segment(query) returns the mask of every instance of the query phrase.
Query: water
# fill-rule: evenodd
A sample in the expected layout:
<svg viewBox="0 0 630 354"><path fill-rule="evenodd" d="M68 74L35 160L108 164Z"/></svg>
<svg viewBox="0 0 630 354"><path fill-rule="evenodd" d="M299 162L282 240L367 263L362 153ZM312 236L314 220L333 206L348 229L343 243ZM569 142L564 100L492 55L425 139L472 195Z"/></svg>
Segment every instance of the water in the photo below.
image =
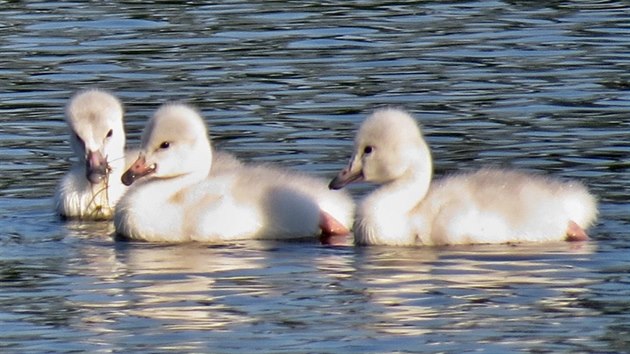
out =
<svg viewBox="0 0 630 354"><path fill-rule="evenodd" d="M0 159L0 350L4 352L163 352L440 352L630 352L630 202L630 118L630 24L627 2L618 1L533 3L525 1L386 2L366 1L340 3L262 1L203 3L160 2L149 5L131 1L104 4L75 2L2 2L0 32ZM51 194L57 181L69 166L71 156L63 120L63 106L72 92L91 85L115 91L125 104L129 144L136 145L144 121L161 102L181 99L196 105L210 124L216 145L247 160L268 161L330 178L345 164L356 125L370 110L383 105L405 106L420 119L435 157L437 175L489 165L509 166L582 180L600 199L600 222L590 231L593 240L585 244L506 245L433 248L327 247L312 243L245 242L226 245L161 245L113 242L110 223L62 223L52 212ZM359 199L371 186L357 186L351 191Z"/></svg>

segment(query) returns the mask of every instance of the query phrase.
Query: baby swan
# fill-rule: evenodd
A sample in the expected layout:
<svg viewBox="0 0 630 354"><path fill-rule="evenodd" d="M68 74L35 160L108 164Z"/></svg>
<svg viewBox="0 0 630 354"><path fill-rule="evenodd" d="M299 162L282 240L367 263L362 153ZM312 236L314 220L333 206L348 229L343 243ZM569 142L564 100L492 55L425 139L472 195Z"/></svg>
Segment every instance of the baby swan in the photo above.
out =
<svg viewBox="0 0 630 354"><path fill-rule="evenodd" d="M136 162L122 176L123 182L128 185L134 184L120 201L116 209L114 223L118 235L135 240L170 242L185 242L189 241L216 242L241 239L291 239L309 237L321 234L347 234L353 221L354 205L348 194L328 190L325 182L302 174L254 164L230 164L216 170L213 165L213 152L204 122L195 110L183 104L170 103L159 108L148 122L143 133L140 154Z"/></svg>
<svg viewBox="0 0 630 354"><path fill-rule="evenodd" d="M114 206L123 194L126 188L119 180L125 168L125 133L123 125L123 108L118 99L108 92L96 89L89 89L78 92L70 99L65 111L66 121L70 129L70 144L75 155L78 159L71 169L59 182L54 196L56 212L64 218L71 218L101 220L110 219L113 214Z"/></svg>
<svg viewBox="0 0 630 354"><path fill-rule="evenodd" d="M375 112L363 122L356 136L353 155L349 163L329 185L331 189L338 189L354 181L366 181L382 184L380 188L368 195L359 206L354 228L356 244L402 245L440 245L492 243L533 242L588 239L584 230L595 222L597 214L596 200L582 184L575 182L564 182L528 173L496 169L484 169L431 182L433 169L430 151L417 124L409 114L402 110L387 108Z"/></svg>

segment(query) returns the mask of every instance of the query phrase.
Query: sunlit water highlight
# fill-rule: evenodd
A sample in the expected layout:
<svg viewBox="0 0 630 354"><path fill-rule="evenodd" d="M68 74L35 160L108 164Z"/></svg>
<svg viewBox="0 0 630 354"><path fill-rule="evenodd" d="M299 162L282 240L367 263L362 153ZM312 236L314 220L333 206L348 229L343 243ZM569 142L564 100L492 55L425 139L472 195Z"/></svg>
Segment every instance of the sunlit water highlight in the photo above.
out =
<svg viewBox="0 0 630 354"><path fill-rule="evenodd" d="M253 352L510 352L625 352L630 346L630 232L630 170L630 56L630 9L621 1L531 3L523 1L352 3L236 1L201 4L116 2L108 4L72 2L5 2L0 10L0 79L0 160L0 350L4 352ZM216 145L247 160L268 161L330 178L347 160L355 128L363 116L381 105L403 106L416 114L432 147L438 175L490 165L508 166L582 180L600 199L600 221L591 231L594 240L584 244L452 247L441 248L327 247L312 243L243 242L227 245L158 245L112 241L110 223L61 223L52 212L51 197L56 182L69 166L71 154L63 121L63 105L74 90L94 85L115 91L125 104L129 142L136 145L144 121L162 101L184 100L198 106L209 123ZM372 186L356 186L352 193L360 199Z"/></svg>

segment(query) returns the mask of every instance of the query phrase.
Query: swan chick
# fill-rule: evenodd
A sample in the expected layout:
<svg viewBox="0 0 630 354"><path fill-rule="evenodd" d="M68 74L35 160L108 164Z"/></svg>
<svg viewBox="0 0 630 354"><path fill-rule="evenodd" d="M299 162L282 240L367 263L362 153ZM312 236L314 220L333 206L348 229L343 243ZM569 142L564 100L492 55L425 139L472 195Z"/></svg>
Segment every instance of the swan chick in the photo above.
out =
<svg viewBox="0 0 630 354"><path fill-rule="evenodd" d="M407 245L439 245L493 243L535 242L588 239L585 230L595 222L597 215L597 200L581 183L574 181L563 181L521 171L486 168L432 181L433 165L430 150L417 123L406 111L393 108L378 109L362 123L355 138L353 154L348 164L329 184L330 189L339 189L350 183L361 181L371 182L381 185L360 203L354 227L356 244Z"/></svg>
<svg viewBox="0 0 630 354"><path fill-rule="evenodd" d="M125 133L123 123L123 106L115 96L108 92L98 89L89 89L80 91L73 95L66 106L65 113L65 119L70 131L70 145L77 160L72 166L70 170L59 182L56 189L54 199L57 213L64 218L70 218L102 220L111 218L116 203L124 193L125 189L119 178L124 170L125 166Z"/></svg>
<svg viewBox="0 0 630 354"><path fill-rule="evenodd" d="M204 121L195 109L181 103L169 103L160 107L148 122L143 132L139 157L122 176L122 183L132 186L117 206L114 222L118 234L128 239L161 242L219 242L243 239L288 239L310 237L323 233L348 233L353 221L354 205L348 194L328 190L325 181L299 173L259 164L235 163L228 158L227 166L216 168L213 163L217 154L213 151Z"/></svg>

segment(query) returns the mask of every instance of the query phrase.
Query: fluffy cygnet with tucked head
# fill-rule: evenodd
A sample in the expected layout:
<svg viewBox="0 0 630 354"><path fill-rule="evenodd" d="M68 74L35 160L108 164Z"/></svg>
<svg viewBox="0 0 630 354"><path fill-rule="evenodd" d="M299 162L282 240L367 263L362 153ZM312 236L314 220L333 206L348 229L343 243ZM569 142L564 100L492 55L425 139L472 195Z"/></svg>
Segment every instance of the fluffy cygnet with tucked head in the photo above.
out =
<svg viewBox="0 0 630 354"><path fill-rule="evenodd" d="M354 228L355 242L359 244L404 245L441 245L489 243L533 242L588 239L584 230L593 224L597 215L597 199L581 184L574 181L561 181L533 174L501 169L485 169L457 175L432 182L432 160L429 148L417 124L407 112L398 109L386 108L375 112L363 122L356 136L353 155L349 163L330 184L331 189L338 189L353 181L367 181L383 185L363 199L359 207Z"/></svg>
<svg viewBox="0 0 630 354"><path fill-rule="evenodd" d="M124 183L132 186L117 206L114 222L118 234L124 237L137 240L169 242L183 242L190 241L213 242L242 239L287 239L313 237L321 233L332 234L348 233L353 220L354 204L347 194L329 190L324 181L295 172L262 165L234 164L227 168L215 169L212 165L213 152L203 120L195 110L183 104L172 103L161 106L149 121L143 133L140 156L122 177Z"/></svg>
<svg viewBox="0 0 630 354"><path fill-rule="evenodd" d="M66 107L66 121L70 129L70 143L77 160L69 171L59 182L55 195L55 206L58 213L63 217L85 219L108 219L112 217L115 204L124 193L125 187L120 181L120 177L125 169L125 133L123 125L123 108L118 99L108 92L96 89L91 89L77 92L70 100Z"/></svg>

